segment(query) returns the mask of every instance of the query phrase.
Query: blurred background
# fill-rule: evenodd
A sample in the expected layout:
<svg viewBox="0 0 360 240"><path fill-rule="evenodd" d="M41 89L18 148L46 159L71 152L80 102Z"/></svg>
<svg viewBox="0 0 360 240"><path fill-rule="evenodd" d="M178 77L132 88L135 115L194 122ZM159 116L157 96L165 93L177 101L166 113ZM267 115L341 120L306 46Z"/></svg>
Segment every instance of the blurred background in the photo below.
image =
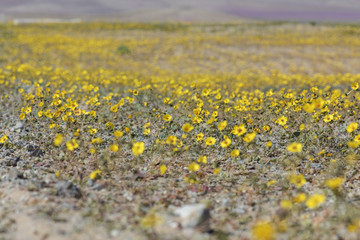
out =
<svg viewBox="0 0 360 240"><path fill-rule="evenodd" d="M221 0L181 0L177 1L171 0L0 0L0 21L10 21L15 19L19 20L27 18L50 18L67 19L72 18L72 21L103 20L144 21L173 21L196 22L219 22L234 21L246 19L279 20L316 21L333 21L356 22L360 20L360 0Z"/></svg>

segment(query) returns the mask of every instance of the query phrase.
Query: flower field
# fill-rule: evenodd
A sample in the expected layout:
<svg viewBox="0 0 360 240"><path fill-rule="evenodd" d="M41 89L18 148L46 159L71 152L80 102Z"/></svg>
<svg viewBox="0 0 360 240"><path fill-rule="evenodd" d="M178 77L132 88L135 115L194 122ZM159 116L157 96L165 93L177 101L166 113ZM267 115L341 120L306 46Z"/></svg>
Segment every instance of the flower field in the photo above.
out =
<svg viewBox="0 0 360 240"><path fill-rule="evenodd" d="M68 24L0 25L0 178L0 197L4 198L3 218L0 222L0 238L12 239L20 234L18 224L7 220L17 216L12 207L20 202L9 197L7 188L33 193L25 204L42 221L72 225L73 221L84 223L76 228L67 226L62 235L66 240L76 232L82 240L94 229L100 238L144 239L358 239L360 235L359 147L360 143L359 113L360 51L360 29L358 25L243 22L226 24L144 23L93 23ZM212 214L206 220L189 229L172 214L172 209L195 203L204 203ZM79 193L74 195L57 187L62 182L72 183ZM60 233L45 230L34 237L47 234L51 237ZM10 176L13 170L19 171L15 177ZM71 220L78 215L80 220Z"/></svg>

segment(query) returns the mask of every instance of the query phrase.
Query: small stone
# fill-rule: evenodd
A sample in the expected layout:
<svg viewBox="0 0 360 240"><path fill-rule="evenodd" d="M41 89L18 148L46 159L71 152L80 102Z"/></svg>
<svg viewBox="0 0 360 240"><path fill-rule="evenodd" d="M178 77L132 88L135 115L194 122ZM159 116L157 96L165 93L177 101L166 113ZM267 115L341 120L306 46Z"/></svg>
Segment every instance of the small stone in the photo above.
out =
<svg viewBox="0 0 360 240"><path fill-rule="evenodd" d="M192 204L190 205L185 205L175 210L174 212L178 217L179 215L179 224L180 222L182 228L196 228L199 230L204 231L208 231L209 229L209 221L211 217L210 213L210 209L204 204Z"/></svg>
<svg viewBox="0 0 360 240"><path fill-rule="evenodd" d="M19 171L15 168L14 167L10 168L10 169L8 173L9 180L22 179L24 178L23 173Z"/></svg>
<svg viewBox="0 0 360 240"><path fill-rule="evenodd" d="M120 235L120 231L116 229L114 229L110 231L110 236L112 237L116 237Z"/></svg>
<svg viewBox="0 0 360 240"><path fill-rule="evenodd" d="M68 197L81 198L82 195L78 187L74 184L70 182L66 181L59 181L55 186L57 192L57 196Z"/></svg>
<svg viewBox="0 0 360 240"><path fill-rule="evenodd" d="M15 126L12 128L11 129L12 131L21 130L23 127L24 129L24 123L19 121L20 122L16 122Z"/></svg>
<svg viewBox="0 0 360 240"><path fill-rule="evenodd" d="M18 158L12 158L6 161L6 164L7 166L16 167L18 162L20 161L20 157L16 157Z"/></svg>

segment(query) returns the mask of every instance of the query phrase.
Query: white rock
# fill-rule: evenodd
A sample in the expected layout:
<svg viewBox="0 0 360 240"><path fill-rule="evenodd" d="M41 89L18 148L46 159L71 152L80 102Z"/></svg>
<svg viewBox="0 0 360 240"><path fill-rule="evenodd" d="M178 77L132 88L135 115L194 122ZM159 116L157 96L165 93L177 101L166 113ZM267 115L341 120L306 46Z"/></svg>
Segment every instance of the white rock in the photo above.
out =
<svg viewBox="0 0 360 240"><path fill-rule="evenodd" d="M19 121L20 122L17 122L13 128L10 129L13 131L14 131L22 129L24 127L24 123Z"/></svg>
<svg viewBox="0 0 360 240"><path fill-rule="evenodd" d="M204 204L192 204L190 205L185 205L181 207L176 209L174 212L178 217L179 215L179 221L182 227L185 228L196 228L201 226L206 228L207 230L209 222L211 216L210 215L210 211L208 207Z"/></svg>

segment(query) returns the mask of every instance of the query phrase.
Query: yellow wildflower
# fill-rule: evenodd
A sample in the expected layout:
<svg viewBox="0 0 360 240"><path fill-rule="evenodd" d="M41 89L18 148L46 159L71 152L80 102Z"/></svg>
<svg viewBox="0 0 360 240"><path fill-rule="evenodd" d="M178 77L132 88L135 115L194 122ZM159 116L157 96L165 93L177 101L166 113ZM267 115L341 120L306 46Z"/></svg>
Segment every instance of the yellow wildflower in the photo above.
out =
<svg viewBox="0 0 360 240"><path fill-rule="evenodd" d="M144 142L137 142L133 144L132 151L135 156L141 155L144 151L145 150L145 146Z"/></svg>
<svg viewBox="0 0 360 240"><path fill-rule="evenodd" d="M247 131L244 125L245 124L242 124L238 126L234 126L233 131L232 129L231 133L237 136L240 136L246 133Z"/></svg>
<svg viewBox="0 0 360 240"><path fill-rule="evenodd" d="M253 226L251 230L253 238L256 240L274 240L275 230L271 223L266 221L259 221Z"/></svg>
<svg viewBox="0 0 360 240"><path fill-rule="evenodd" d="M300 143L294 142L292 143L287 146L287 150L290 152L295 153L300 153L302 150L302 144Z"/></svg>
<svg viewBox="0 0 360 240"><path fill-rule="evenodd" d="M306 182L306 181L303 175L301 174L297 175L291 175L290 177L290 181L289 179L290 183L291 183L297 186L297 188L299 188L303 186Z"/></svg>
<svg viewBox="0 0 360 240"><path fill-rule="evenodd" d="M335 177L337 178L334 178L326 180L325 185L330 188L332 189L336 189L344 183L344 179L340 177Z"/></svg>
<svg viewBox="0 0 360 240"><path fill-rule="evenodd" d="M171 115L167 114L166 114L163 116L163 120L166 121L171 121L172 117Z"/></svg>
<svg viewBox="0 0 360 240"><path fill-rule="evenodd" d="M187 133L193 130L194 128L191 124L187 123L183 125L182 130Z"/></svg>
<svg viewBox="0 0 360 240"><path fill-rule="evenodd" d="M209 145L214 145L216 143L216 139L213 137L209 137L206 139L205 140L206 145L211 146Z"/></svg>
<svg viewBox="0 0 360 240"><path fill-rule="evenodd" d="M325 202L326 198L323 194L315 194L311 196L310 196L306 202L306 206L310 209L312 209L316 208L324 202Z"/></svg>
<svg viewBox="0 0 360 240"><path fill-rule="evenodd" d="M119 148L118 147L116 144L112 144L111 146L110 144L110 150L115 153L116 152L117 152Z"/></svg>
<svg viewBox="0 0 360 240"><path fill-rule="evenodd" d="M200 165L195 162L192 162L188 167L189 170L192 171L198 171L200 169Z"/></svg>
<svg viewBox="0 0 360 240"><path fill-rule="evenodd" d="M282 126L286 125L287 121L287 117L283 116L280 116L275 122L280 125Z"/></svg>
<svg viewBox="0 0 360 240"><path fill-rule="evenodd" d="M222 121L224 122L220 122L218 125L218 128L221 132L224 128L225 130L225 128L227 125L227 121Z"/></svg>
<svg viewBox="0 0 360 240"><path fill-rule="evenodd" d="M165 174L167 169L166 165L161 165L160 168L160 174L163 175Z"/></svg>
<svg viewBox="0 0 360 240"><path fill-rule="evenodd" d="M207 162L207 157L205 156L199 156L198 160L196 160L200 163L206 164Z"/></svg>
<svg viewBox="0 0 360 240"><path fill-rule="evenodd" d="M222 148L227 148L231 143L231 139L229 139L226 135L224 141L223 140L220 144Z"/></svg>
<svg viewBox="0 0 360 240"><path fill-rule="evenodd" d="M354 90L357 90L359 88L359 84L356 82L355 82L351 84L351 88Z"/></svg>
<svg viewBox="0 0 360 240"><path fill-rule="evenodd" d="M354 122L353 122L351 123L350 123L346 129L348 133L352 133L354 131L358 128L358 123Z"/></svg>
<svg viewBox="0 0 360 240"><path fill-rule="evenodd" d="M54 139L54 145L56 146L60 146L60 145L63 141L63 135L61 134L57 134Z"/></svg>
<svg viewBox="0 0 360 240"><path fill-rule="evenodd" d="M254 132L246 134L244 138L242 139L246 142L249 143L256 137L256 133Z"/></svg>
<svg viewBox="0 0 360 240"><path fill-rule="evenodd" d="M69 151L73 151L79 147L79 146L76 140L74 139L71 140L67 142L66 143L67 148Z"/></svg>
<svg viewBox="0 0 360 240"><path fill-rule="evenodd" d="M90 176L90 179L95 180L99 178L100 178L101 173L102 172L98 169L94 171L90 174L89 178Z"/></svg>
<svg viewBox="0 0 360 240"><path fill-rule="evenodd" d="M231 151L230 155L235 158L235 157L239 156L240 152L238 149L235 149Z"/></svg>
<svg viewBox="0 0 360 240"><path fill-rule="evenodd" d="M8 139L7 135L5 133L0 139L0 143L5 143Z"/></svg>
<svg viewBox="0 0 360 240"><path fill-rule="evenodd" d="M116 131L113 133L116 138L119 138L123 136L125 134L121 131Z"/></svg>

